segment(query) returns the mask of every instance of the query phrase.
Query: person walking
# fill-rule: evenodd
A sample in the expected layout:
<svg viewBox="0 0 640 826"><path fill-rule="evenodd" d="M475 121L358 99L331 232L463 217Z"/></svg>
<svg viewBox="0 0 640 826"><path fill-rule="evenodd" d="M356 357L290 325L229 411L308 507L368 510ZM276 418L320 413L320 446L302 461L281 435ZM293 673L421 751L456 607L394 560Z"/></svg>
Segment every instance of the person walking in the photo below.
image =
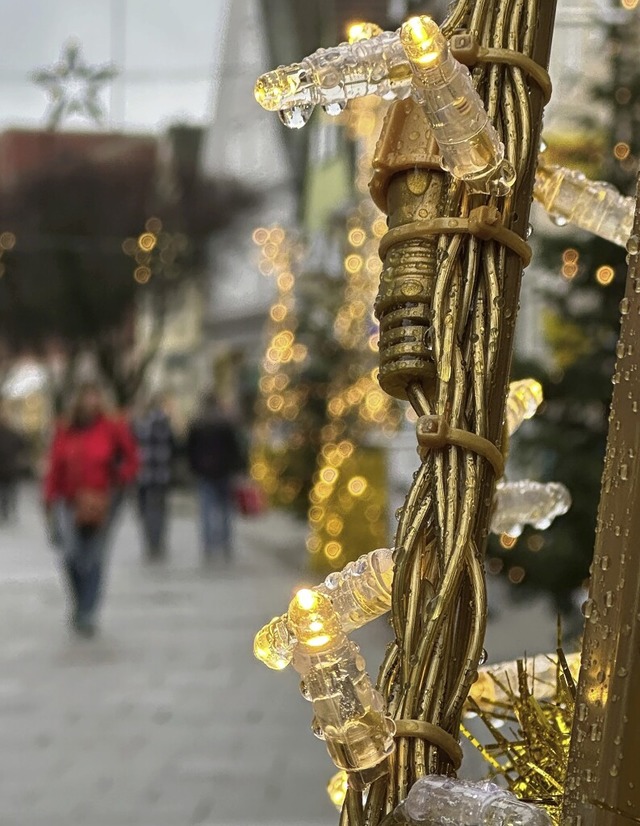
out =
<svg viewBox="0 0 640 826"><path fill-rule="evenodd" d="M189 465L196 478L199 498L203 553L206 562L211 562L220 551L225 561L230 562L232 558L232 533L233 481L235 476L244 470L245 462L239 431L218 403L216 396L210 393L204 397L200 412L188 429L186 448Z"/></svg>
<svg viewBox="0 0 640 826"><path fill-rule="evenodd" d="M133 421L133 430L139 450L141 464L137 481L137 498L143 538L145 558L149 561L158 561L166 557L167 512L168 493L172 479L172 466L175 450L175 439L170 420L163 406L162 396L154 396L150 400L143 413Z"/></svg>
<svg viewBox="0 0 640 826"><path fill-rule="evenodd" d="M17 512L17 488L22 466L25 443L23 438L11 425L5 411L0 407L0 525L16 518Z"/></svg>
<svg viewBox="0 0 640 826"><path fill-rule="evenodd" d="M135 480L138 468L137 449L130 429L125 421L107 416L102 390L94 384L86 384L79 390L67 421L63 421L56 429L48 459L48 468L44 482L45 506L52 522L52 535L62 554L62 562L72 604L71 625L77 633L89 637L95 633L97 612L101 601L107 548L118 506L122 499L121 490Z"/></svg>

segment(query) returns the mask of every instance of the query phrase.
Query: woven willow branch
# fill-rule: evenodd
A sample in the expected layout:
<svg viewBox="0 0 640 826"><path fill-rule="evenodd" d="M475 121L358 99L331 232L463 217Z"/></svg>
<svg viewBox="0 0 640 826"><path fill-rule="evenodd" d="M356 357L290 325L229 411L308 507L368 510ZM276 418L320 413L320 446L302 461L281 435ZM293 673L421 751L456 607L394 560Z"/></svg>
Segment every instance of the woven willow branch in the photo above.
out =
<svg viewBox="0 0 640 826"><path fill-rule="evenodd" d="M381 667L378 681L394 718L405 721L424 721L458 738L462 706L475 676L482 651L486 617L485 583L482 562L496 477L491 463L471 450L449 445L423 454L423 462L406 499L396 535L397 558L393 592L392 622L396 636ZM402 240L388 248L383 264L394 276L405 266L430 297L432 362L397 394L407 396L418 416L437 415L453 428L469 431L500 447L522 267L521 256L496 240L484 240L469 234L448 234ZM543 90L517 65L481 63L472 76L505 145L507 157L515 164L518 175L514 191L504 199L470 196L463 186L430 163L392 175L385 196L390 227L444 217L467 218L473 208L484 205L498 207L505 227L525 239L541 125ZM554 0L465 0L455 6L443 28L449 36L461 27L473 33L484 48L517 50L543 66L547 66L554 12ZM450 754L424 733L429 728L402 724L389 774L373 784L363 805L360 793L348 791L340 826L378 826L407 793L414 781L427 773L454 773ZM412 325L421 305L407 303Z"/></svg>

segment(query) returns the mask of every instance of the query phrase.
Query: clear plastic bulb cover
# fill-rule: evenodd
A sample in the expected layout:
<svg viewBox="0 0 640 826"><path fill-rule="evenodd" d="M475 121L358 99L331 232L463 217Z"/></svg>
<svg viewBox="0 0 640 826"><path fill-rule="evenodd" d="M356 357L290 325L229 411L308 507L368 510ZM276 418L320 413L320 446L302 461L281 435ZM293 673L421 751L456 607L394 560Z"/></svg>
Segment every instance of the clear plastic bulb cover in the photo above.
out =
<svg viewBox="0 0 640 826"><path fill-rule="evenodd" d="M533 804L522 801L510 792L488 781L476 782L455 779L429 774L415 782L406 799L396 810L396 822L419 826L426 824L430 826L551 826L552 821L543 809Z"/></svg>
<svg viewBox="0 0 640 826"><path fill-rule="evenodd" d="M401 40L414 72L413 96L422 106L442 155L442 166L455 177L464 180L471 191L505 196L515 180L515 169L505 158L504 146L491 122L480 97L474 87L468 69L456 60L450 52L448 42L435 22L425 15L409 19L401 28Z"/></svg>
<svg viewBox="0 0 640 826"><path fill-rule="evenodd" d="M513 482L499 482L496 487L494 502L494 511L491 522L491 531L497 534L507 534L513 537L519 536L527 525L543 530L549 527L556 517L566 513L571 505L571 496L566 487L560 483L554 482L542 483L530 480L521 480Z"/></svg>
<svg viewBox="0 0 640 826"><path fill-rule="evenodd" d="M540 163L536 172L534 196L542 205L556 223L563 224L570 223L620 246L625 247L632 232L635 203L634 198L621 195L614 187L607 183L590 181L583 173L558 166Z"/></svg>
<svg viewBox="0 0 640 826"><path fill-rule="evenodd" d="M256 82L254 93L257 101L266 110L279 112L281 119L288 127L299 128L305 125L317 105L323 106L330 115L337 115L345 108L349 100L369 95L376 95L387 100L404 99L410 95L412 72L397 32L383 32L377 36L316 51L298 63L282 66L261 76Z"/></svg>
<svg viewBox="0 0 640 826"><path fill-rule="evenodd" d="M381 548L373 551L348 564L340 571L329 574L324 581L313 589L329 597L333 607L339 617L342 629L347 633L386 613L391 608L391 592L393 577L393 549ZM297 640L290 629L287 614L276 617L259 631L254 640L254 656L273 670L283 670L291 661Z"/></svg>
<svg viewBox="0 0 640 826"><path fill-rule="evenodd" d="M386 761L395 748L394 738L395 728L393 721L386 715L384 701L367 674L365 661L358 648L345 634L329 598L317 591L305 590L298 592L289 606L288 614L291 629L298 641L292 664L303 680L313 706L314 723L323 733L327 749L336 766L351 773L356 783L367 785L387 772Z"/></svg>
<svg viewBox="0 0 640 826"><path fill-rule="evenodd" d="M506 407L506 423L508 432L510 436L516 432L524 420L532 418L543 400L543 393L541 384L534 379L529 378L510 383Z"/></svg>

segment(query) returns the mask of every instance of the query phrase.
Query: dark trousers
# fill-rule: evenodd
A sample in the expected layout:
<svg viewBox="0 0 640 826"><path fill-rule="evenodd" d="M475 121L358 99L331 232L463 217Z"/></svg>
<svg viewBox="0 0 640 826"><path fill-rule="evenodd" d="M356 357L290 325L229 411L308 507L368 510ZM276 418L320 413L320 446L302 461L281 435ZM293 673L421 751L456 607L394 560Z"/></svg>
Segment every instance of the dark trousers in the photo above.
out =
<svg viewBox="0 0 640 826"><path fill-rule="evenodd" d="M17 509L17 483L12 480L0 480L0 522L6 522L11 519L15 518Z"/></svg>
<svg viewBox="0 0 640 826"><path fill-rule="evenodd" d="M206 558L211 558L214 553L221 550L224 557L229 561L232 551L232 487L230 479L209 480L200 476L198 483L203 550Z"/></svg>
<svg viewBox="0 0 640 826"><path fill-rule="evenodd" d="M167 525L167 502L168 490L166 485L139 485L138 490L138 507L146 553L149 558L159 558L164 556L166 549L165 545Z"/></svg>

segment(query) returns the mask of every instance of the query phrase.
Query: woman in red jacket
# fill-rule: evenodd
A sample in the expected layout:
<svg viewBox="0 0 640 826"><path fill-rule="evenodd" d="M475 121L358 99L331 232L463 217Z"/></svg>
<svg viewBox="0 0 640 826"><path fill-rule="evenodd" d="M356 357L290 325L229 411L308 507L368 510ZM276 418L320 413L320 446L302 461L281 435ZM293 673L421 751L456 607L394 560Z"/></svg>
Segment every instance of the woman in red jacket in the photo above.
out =
<svg viewBox="0 0 640 826"><path fill-rule="evenodd" d="M137 448L127 422L106 417L102 391L96 385L85 385L80 390L67 421L58 426L51 446L44 492L46 506L55 526L55 539L63 554L63 562L72 601L72 624L77 633L91 637L95 632L95 618L100 600L107 541L123 487L134 481L138 468Z"/></svg>

